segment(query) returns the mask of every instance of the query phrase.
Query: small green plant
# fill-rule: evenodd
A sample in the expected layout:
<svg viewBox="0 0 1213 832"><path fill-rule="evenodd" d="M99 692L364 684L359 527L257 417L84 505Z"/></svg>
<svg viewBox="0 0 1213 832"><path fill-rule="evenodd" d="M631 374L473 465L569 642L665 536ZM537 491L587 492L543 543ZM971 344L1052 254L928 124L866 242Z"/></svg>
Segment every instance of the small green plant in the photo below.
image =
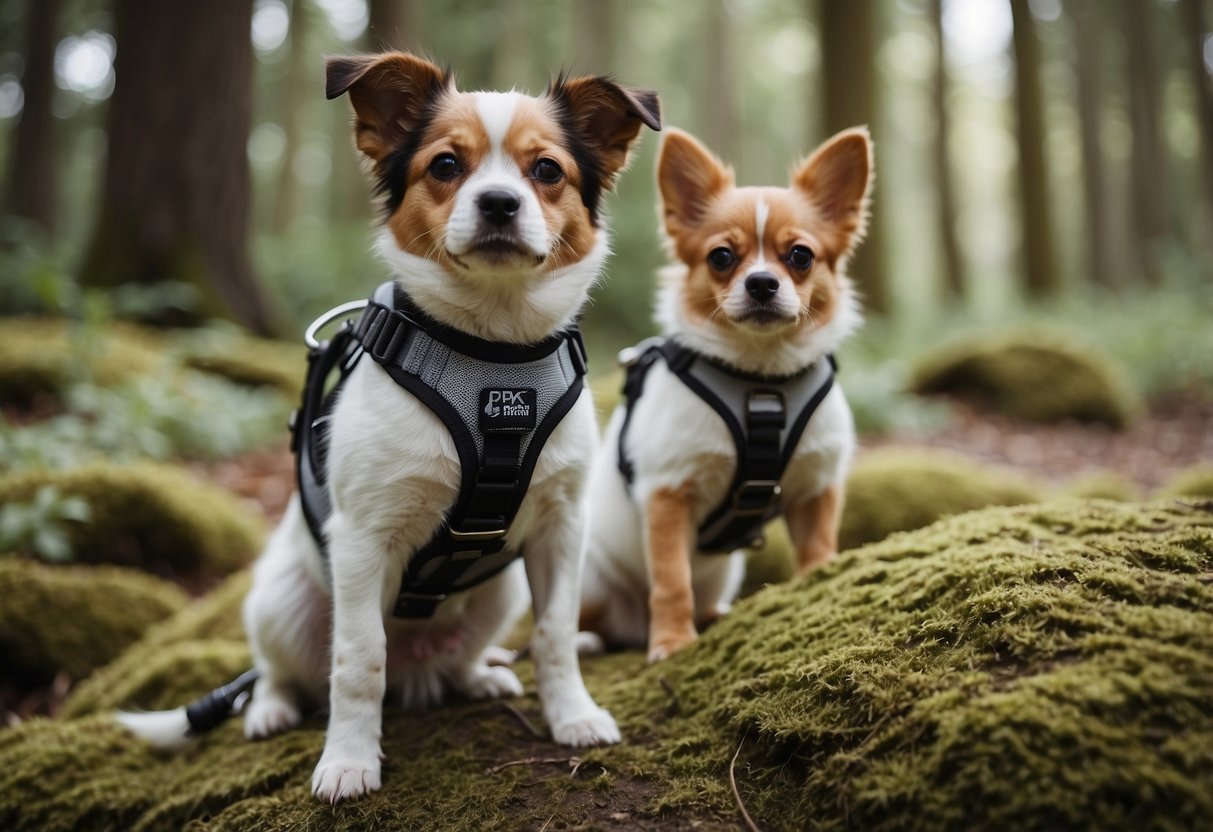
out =
<svg viewBox="0 0 1213 832"><path fill-rule="evenodd" d="M0 506L0 552L18 552L31 554L51 563L64 563L72 560L73 554L67 524L87 522L91 516L90 506L80 497L62 495L56 487L47 485L37 490L32 501L25 503L10 503Z"/></svg>

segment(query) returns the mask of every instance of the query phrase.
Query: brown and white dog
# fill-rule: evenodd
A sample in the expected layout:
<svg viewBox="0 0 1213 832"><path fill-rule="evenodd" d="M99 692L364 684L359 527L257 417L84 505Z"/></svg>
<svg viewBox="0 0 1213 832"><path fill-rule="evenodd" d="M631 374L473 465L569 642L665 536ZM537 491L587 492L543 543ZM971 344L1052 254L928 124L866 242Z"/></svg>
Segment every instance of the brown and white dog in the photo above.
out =
<svg viewBox="0 0 1213 832"><path fill-rule="evenodd" d="M449 690L474 699L522 694L514 671L488 662L494 643L522 614L528 596L520 563L439 605L431 620L405 621L388 616L410 556L431 539L455 499L461 478L459 456L445 424L372 361L360 361L347 380L332 417L329 478L334 509L325 529L331 565L332 592L296 495L254 569L253 585L244 605L245 624L259 677L244 715L245 734L255 739L296 726L304 707L327 702L330 713L325 749L312 778L313 793L326 802L356 797L380 787L382 709L386 690L407 708L437 705ZM607 257L609 240L599 201L623 168L642 127L661 127L656 94L624 88L603 77L559 78L538 98L515 92L460 92L449 74L422 58L399 52L328 61L327 97L349 94L355 114L355 142L377 177L388 211L378 241L379 252L416 306L440 323L488 341L529 344L541 341L573 324ZM551 435L538 458L531 484L506 538L509 549L522 549L535 622L531 645L540 699L555 742L576 747L616 742L621 738L612 716L596 705L584 687L575 650L579 579L585 543L580 497L596 439L595 419L588 389ZM187 727L183 710L122 716L123 723L162 745L181 741Z"/></svg>
<svg viewBox="0 0 1213 832"><path fill-rule="evenodd" d="M694 351L749 374L787 377L830 355L861 322L857 299L845 272L847 258L864 233L873 158L867 130L852 129L833 136L792 172L790 187L736 187L733 172L686 132L668 131L657 164L664 230L674 264L663 271L656 312L662 333ZM587 493L591 516L590 547L582 588L582 626L612 644L647 645L650 661L663 659L697 639L697 629L729 609L744 575L743 554L709 555L696 551L696 532L706 515L723 502L737 463L736 447L722 418L659 360L649 370L624 440L633 475L630 492L618 467L618 440L623 421L622 408L613 415L595 460ZM835 384L819 406L795 448L781 481L782 503L802 574L834 556L845 478L856 441L851 413L841 389Z"/></svg>

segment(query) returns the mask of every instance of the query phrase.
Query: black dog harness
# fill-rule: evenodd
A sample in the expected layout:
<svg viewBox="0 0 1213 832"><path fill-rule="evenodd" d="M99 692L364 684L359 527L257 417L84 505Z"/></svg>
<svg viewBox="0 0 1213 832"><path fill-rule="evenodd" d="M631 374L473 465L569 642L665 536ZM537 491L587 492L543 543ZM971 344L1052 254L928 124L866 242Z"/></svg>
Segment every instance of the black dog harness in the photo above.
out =
<svg viewBox="0 0 1213 832"><path fill-rule="evenodd" d="M763 525L780 514L780 480L809 421L833 385L837 364L831 355L790 376L764 376L747 373L684 346L673 339L651 338L619 354L626 373L623 389L624 419L618 439L618 467L630 487L634 477L634 467L626 452L625 439L649 369L660 358L675 376L721 417L733 438L737 459L735 475L723 501L707 517L698 530L698 550L707 553L727 553L761 541Z"/></svg>
<svg viewBox="0 0 1213 832"><path fill-rule="evenodd" d="M433 539L412 557L403 577L393 614L403 618L428 618L449 594L471 588L503 570L520 552L505 550L505 537L525 494L544 443L581 395L587 366L584 346L576 326L538 343L524 346L487 341L438 323L419 310L396 283L383 283L367 302L344 305L329 312L309 327L309 367L301 404L291 422L301 504L309 528L326 561L328 556L322 529L332 510L327 461L332 410L346 379L365 354L380 365L396 383L416 397L441 420L453 438L460 461L461 479L459 495ZM328 342L318 343L314 333L326 323L362 308L358 322L347 321Z"/></svg>

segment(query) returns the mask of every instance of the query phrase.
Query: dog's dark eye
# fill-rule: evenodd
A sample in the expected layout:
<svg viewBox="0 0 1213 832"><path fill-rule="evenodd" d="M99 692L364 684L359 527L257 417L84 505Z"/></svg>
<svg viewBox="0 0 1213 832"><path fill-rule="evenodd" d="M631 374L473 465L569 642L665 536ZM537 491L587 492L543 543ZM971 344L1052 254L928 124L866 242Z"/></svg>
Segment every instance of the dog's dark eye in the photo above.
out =
<svg viewBox="0 0 1213 832"><path fill-rule="evenodd" d="M535 164L532 170L532 176L537 180L546 184L553 184L559 181L563 176L563 171L559 165L553 160L546 158L541 158Z"/></svg>
<svg viewBox="0 0 1213 832"><path fill-rule="evenodd" d="M443 181L450 181L462 173L462 168L454 155L449 153L443 153L436 157L431 163L429 167L429 173L436 179Z"/></svg>
<svg viewBox="0 0 1213 832"><path fill-rule="evenodd" d="M708 256L708 263L714 269L718 271L725 271L735 263L735 256L731 250L725 247L718 247L710 252Z"/></svg>
<svg viewBox="0 0 1213 832"><path fill-rule="evenodd" d="M791 267L800 271L808 270L814 261L814 256L811 250L804 246L796 245L791 248L786 261Z"/></svg>

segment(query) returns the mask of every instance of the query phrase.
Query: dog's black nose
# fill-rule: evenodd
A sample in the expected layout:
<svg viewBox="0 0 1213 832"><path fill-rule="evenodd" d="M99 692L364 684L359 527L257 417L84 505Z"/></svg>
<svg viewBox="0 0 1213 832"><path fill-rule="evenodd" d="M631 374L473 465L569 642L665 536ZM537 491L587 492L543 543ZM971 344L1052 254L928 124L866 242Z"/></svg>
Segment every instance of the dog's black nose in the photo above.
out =
<svg viewBox="0 0 1213 832"><path fill-rule="evenodd" d="M761 302L767 302L775 296L779 288L779 279L769 272L757 272L747 276L745 280L745 288L748 294L755 300Z"/></svg>
<svg viewBox="0 0 1213 832"><path fill-rule="evenodd" d="M497 226L503 226L509 223L520 208L520 200L514 192L506 190L490 190L483 193L479 196L477 204L481 213L490 224Z"/></svg>

